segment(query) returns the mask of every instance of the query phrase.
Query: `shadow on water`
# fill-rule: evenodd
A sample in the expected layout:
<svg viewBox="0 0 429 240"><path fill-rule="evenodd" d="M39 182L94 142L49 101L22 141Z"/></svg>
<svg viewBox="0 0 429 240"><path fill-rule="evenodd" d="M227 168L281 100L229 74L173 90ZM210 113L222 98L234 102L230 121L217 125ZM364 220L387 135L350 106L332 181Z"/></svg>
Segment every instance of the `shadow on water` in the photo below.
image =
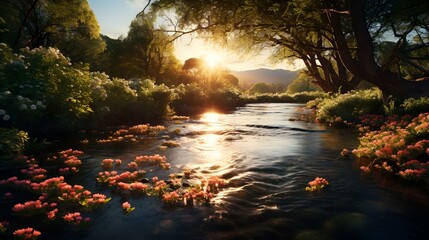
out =
<svg viewBox="0 0 429 240"><path fill-rule="evenodd" d="M367 176L360 173L358 166L351 161L337 158L343 148L356 148L358 143L356 134L347 129L327 129L325 125L293 120L303 118L309 112L297 111L298 104L251 104L229 114L219 114L209 121L198 119L168 125L170 130L181 129L174 139L181 146L161 151L158 147L161 139L117 149L100 145L90 146L84 149L86 155L81 173L72 181L83 185L87 188L114 197L108 205L90 214L93 222L88 228L67 230L60 228L45 235L43 239L80 239L84 240L109 239L289 239L301 240L320 239L423 239L429 221L426 215L429 209L428 193L426 189L402 183L397 179L384 176ZM179 172L186 168L198 174L219 176L229 181L228 187L219 192L210 205L187 207L164 204L160 199L152 197L133 197L114 194L95 183L95 178L101 169L100 163L103 158L118 158L124 160L124 166L137 155L164 154L172 166L170 170L162 172L155 170L148 171L147 177L157 176L168 177L169 172ZM319 176L329 179L330 185L318 193L305 191L308 182ZM137 210L125 216L119 204L124 201L129 201Z"/></svg>

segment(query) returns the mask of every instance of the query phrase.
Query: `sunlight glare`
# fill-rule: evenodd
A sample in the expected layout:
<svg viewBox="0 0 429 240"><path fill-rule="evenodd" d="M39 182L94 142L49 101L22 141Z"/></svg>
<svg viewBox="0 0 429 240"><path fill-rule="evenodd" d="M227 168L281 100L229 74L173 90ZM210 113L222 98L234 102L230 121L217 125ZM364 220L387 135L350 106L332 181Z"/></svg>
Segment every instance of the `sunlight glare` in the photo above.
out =
<svg viewBox="0 0 429 240"><path fill-rule="evenodd" d="M200 120L204 122L211 123L218 123L219 121L219 114L214 112L208 112L203 114Z"/></svg>
<svg viewBox="0 0 429 240"><path fill-rule="evenodd" d="M205 61L207 65L211 68L212 68L218 65L221 61L221 56L215 53L211 53L209 54L205 57Z"/></svg>

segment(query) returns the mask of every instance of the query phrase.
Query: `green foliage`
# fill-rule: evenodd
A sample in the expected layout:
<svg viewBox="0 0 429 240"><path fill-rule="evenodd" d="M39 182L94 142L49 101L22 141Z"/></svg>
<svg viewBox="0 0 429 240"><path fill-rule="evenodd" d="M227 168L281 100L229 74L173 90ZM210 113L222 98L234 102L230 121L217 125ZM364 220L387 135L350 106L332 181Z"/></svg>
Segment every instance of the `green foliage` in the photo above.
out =
<svg viewBox="0 0 429 240"><path fill-rule="evenodd" d="M4 19L7 31L0 36L0 41L8 43L16 51L23 47L28 47L33 48L42 46L58 48L63 54L71 58L72 62L77 62L81 61L88 62L99 54L104 51L105 45L100 36L100 29L96 18L87 1L87 0L59 1L49 0L44 1L30 0L3 0L0 14Z"/></svg>
<svg viewBox="0 0 429 240"><path fill-rule="evenodd" d="M15 129L0 128L0 154L22 153L23 153L25 149L29 139L28 133Z"/></svg>
<svg viewBox="0 0 429 240"><path fill-rule="evenodd" d="M319 109L317 114L317 118L322 121L329 122L331 123L340 121L355 122L358 120L359 116L366 114L376 114L383 113L383 103L381 93L378 89L372 89L368 90L352 91L345 94L337 94L325 99L318 104Z"/></svg>
<svg viewBox="0 0 429 240"><path fill-rule="evenodd" d="M178 22L174 26L191 32L195 32L211 41L228 44L228 48L241 52L260 52L268 48L272 54L272 59L276 61L288 60L293 61L298 59L303 61L309 73L323 90L329 92L345 92L355 89L360 80L372 83L386 93L402 97L428 95L427 87L420 88L416 86L427 86L426 81L424 84L405 80L410 78L417 79L428 75L427 67L429 58L428 45L428 13L427 0L403 1L389 1L385 4L378 1L353 1L353 5L348 1L281 0L259 1L254 0L236 1L213 0L199 1L177 0L155 0L151 4L153 11L173 11L178 17ZM386 43L386 38L393 42ZM325 11L330 8L336 11ZM178 30L177 37L182 33Z"/></svg>
<svg viewBox="0 0 429 240"><path fill-rule="evenodd" d="M244 97L244 101L247 103L268 103L266 102L273 103L305 103L311 100L317 99L319 98L321 99L327 97L327 94L322 92L300 92L302 93L290 94L286 93L276 94L264 94L248 95Z"/></svg>
<svg viewBox="0 0 429 240"><path fill-rule="evenodd" d="M156 85L150 80L139 81L139 79L127 80L116 78L111 79L107 74L96 72L90 72L87 66L77 64L73 64L56 49L52 48L38 48L31 50L27 48L21 50L20 54L11 54L11 50L5 45L1 45L0 52L3 56L0 68L1 73L0 78L0 126L22 129L38 135L64 134L85 127L101 127L111 124L121 124L140 123L144 121L159 119L169 114L173 94L169 88L164 85Z"/></svg>
<svg viewBox="0 0 429 240"><path fill-rule="evenodd" d="M319 99L323 99L327 97L328 95L328 94L323 92L317 91L306 91L304 92L300 92L293 94L291 94L291 96L295 101L296 102L302 103L306 103L312 100Z"/></svg>
<svg viewBox="0 0 429 240"><path fill-rule="evenodd" d="M0 91L4 100L0 104L0 108L4 109L10 116L10 121L15 127L24 128L31 126L42 126L46 124L56 124L60 122L65 126L74 127L77 120L84 118L92 112L90 105L91 100L89 88L89 71L83 66L71 65L70 61L59 52L59 50L52 48L36 48L32 50L26 48L21 50L20 55L15 55L9 62L5 63L0 67L3 74L0 77Z"/></svg>
<svg viewBox="0 0 429 240"><path fill-rule="evenodd" d="M171 112L169 106L173 98L173 94L171 90L167 86L163 85L157 85L152 81L148 79L142 81L140 86L137 91L138 95L137 100L137 104L135 107L136 113L143 118L150 119L161 119L167 116Z"/></svg>
<svg viewBox="0 0 429 240"><path fill-rule="evenodd" d="M273 93L271 88L265 83L258 83L254 84L249 88L248 93L253 95L254 94L272 93Z"/></svg>
<svg viewBox="0 0 429 240"><path fill-rule="evenodd" d="M235 107L244 105L239 92L233 89L229 89L225 88L224 89L220 89L216 91L210 92L208 96L208 106L213 108L217 108L223 110L233 110Z"/></svg>
<svg viewBox="0 0 429 240"><path fill-rule="evenodd" d="M207 96L206 96L203 88L198 84L195 83L191 84L181 84L177 86L174 90L175 97L172 103L172 107L177 111L181 113L187 113L191 112L197 108L203 107L207 102Z"/></svg>
<svg viewBox="0 0 429 240"><path fill-rule="evenodd" d="M312 79L305 74L304 73L301 73L288 85L287 89L287 93L297 93L302 92L319 91L321 90L320 87L319 87L313 83L312 84Z"/></svg>
<svg viewBox="0 0 429 240"><path fill-rule="evenodd" d="M116 77L129 79L133 78L150 79L154 80L158 83L167 83L171 81L171 75L179 73L178 66L178 61L174 54L174 46L170 40L170 36L163 31L155 28L154 17L149 14L138 17L131 22L128 34L123 40L117 40L111 39L105 36L103 37L107 45L107 50L98 61L93 61L92 66L94 70L105 72L112 76Z"/></svg>
<svg viewBox="0 0 429 240"><path fill-rule="evenodd" d="M402 114L406 114L417 115L417 114L429 111L429 98L427 97L422 97L420 98L416 98L418 99L412 98L406 99L399 107L398 113Z"/></svg>

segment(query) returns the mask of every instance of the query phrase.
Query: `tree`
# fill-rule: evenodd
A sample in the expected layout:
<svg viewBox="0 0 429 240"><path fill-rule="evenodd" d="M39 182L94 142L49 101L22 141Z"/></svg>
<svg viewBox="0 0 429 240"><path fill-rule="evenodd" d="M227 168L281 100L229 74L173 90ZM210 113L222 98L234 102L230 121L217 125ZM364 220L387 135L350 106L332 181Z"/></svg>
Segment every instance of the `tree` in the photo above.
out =
<svg viewBox="0 0 429 240"><path fill-rule="evenodd" d="M107 51L103 54L103 58L93 64L97 70L108 72L112 76L126 78L152 79L159 83L165 83L171 81L173 75L178 72L179 65L178 61L174 55L174 47L169 37L165 32L161 31L155 27L155 18L150 14L140 14L131 22L128 34L124 39L112 39L104 37L107 44Z"/></svg>
<svg viewBox="0 0 429 240"><path fill-rule="evenodd" d="M318 91L321 89L316 85L314 83L314 79L306 74L305 72L302 72L298 74L298 75L287 87L287 93L297 93L307 91Z"/></svg>
<svg viewBox="0 0 429 240"><path fill-rule="evenodd" d="M183 65L182 70L193 75L196 75L202 72L204 68L204 61L198 58L190 58L186 60Z"/></svg>
<svg viewBox="0 0 429 240"><path fill-rule="evenodd" d="M82 61L87 62L105 50L105 45L100 36L100 29L96 18L87 1L85 0L73 0L69 1L63 0L0 0L1 7L0 16L5 20L4 27L8 30L0 36L0 41L5 42L16 51L23 47L35 48L40 46L47 47L56 47L64 54L69 57L75 62Z"/></svg>
<svg viewBox="0 0 429 240"><path fill-rule="evenodd" d="M402 97L429 95L429 81L408 81L401 70L406 64L417 72L414 77L427 77L429 72L426 67L429 56L424 49L428 49L429 5L425 0L408 1L404 0L326 0L322 1L302 0L283 1L279 0L246 0L238 1L216 0L195 1L177 0L158 0L153 4L155 10L174 9L179 18L175 31L178 36L194 31L222 43L235 44L235 49L244 50L259 50L263 48L271 48L275 59L301 59L305 64L309 75L315 78L317 84L326 91L353 89L362 80L376 85L387 95ZM375 54L378 43L389 37L395 42L395 46L386 58L386 62L377 62Z"/></svg>

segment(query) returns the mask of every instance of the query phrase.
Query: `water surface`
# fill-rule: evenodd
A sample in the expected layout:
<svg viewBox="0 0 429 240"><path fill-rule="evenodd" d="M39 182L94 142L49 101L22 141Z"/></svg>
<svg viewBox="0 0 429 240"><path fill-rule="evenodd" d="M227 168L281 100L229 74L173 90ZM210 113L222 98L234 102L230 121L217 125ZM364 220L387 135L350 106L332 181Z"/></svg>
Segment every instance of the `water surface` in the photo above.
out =
<svg viewBox="0 0 429 240"><path fill-rule="evenodd" d="M428 223L429 198L426 190L403 183L394 178L363 175L351 160L338 159L341 149L358 147L357 135L349 129L333 129L319 124L296 120L308 115L307 111L297 110L302 105L290 104L250 104L231 113L204 115L188 121L168 124L170 130L180 129L180 134L173 138L182 146L165 150L158 149L161 139L119 148L106 145L87 146L83 169L71 182L79 183L94 192L100 192L112 197L112 202L90 214L93 222L85 229L61 228L45 234L43 239L76 239L89 240L127 239L131 240L148 239L360 239L425 239ZM172 206L164 203L157 197L134 197L117 195L97 184L95 178L100 170L100 161L105 158L118 158L123 160L123 171L136 155L165 154L172 167L169 171L155 169L147 173L148 177L157 176L167 178L170 172L180 172L186 168L203 175L215 175L229 180L229 185L216 196L210 205L186 206ZM328 179L330 186L318 192L305 191L308 182L318 176ZM125 216L120 206L122 201L129 201L137 210Z"/></svg>

